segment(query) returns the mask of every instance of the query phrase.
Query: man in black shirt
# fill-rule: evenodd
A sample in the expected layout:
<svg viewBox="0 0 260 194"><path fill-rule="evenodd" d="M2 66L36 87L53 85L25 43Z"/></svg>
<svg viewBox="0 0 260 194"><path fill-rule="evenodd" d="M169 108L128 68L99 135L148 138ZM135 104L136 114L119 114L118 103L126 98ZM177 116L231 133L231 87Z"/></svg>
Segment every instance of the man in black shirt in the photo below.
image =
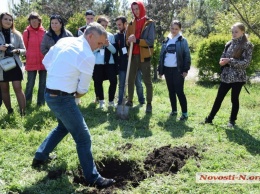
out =
<svg viewBox="0 0 260 194"><path fill-rule="evenodd" d="M125 36L127 26L127 22L126 17L122 16L118 16L115 20L119 32L115 34L116 50L117 48L118 58L117 63L119 71L119 88L118 101L118 105L121 105L122 103L124 92L125 83L126 75L128 60L127 50L128 50L126 43ZM138 70L137 76L135 82L137 94L138 96L138 100L141 105L145 103L145 99L143 93L142 79L142 75L140 70Z"/></svg>
<svg viewBox="0 0 260 194"><path fill-rule="evenodd" d="M90 23L94 22L95 15L94 11L90 10L87 10L85 14L86 24L86 25L79 28L77 34L77 36L79 36L83 34L86 28Z"/></svg>

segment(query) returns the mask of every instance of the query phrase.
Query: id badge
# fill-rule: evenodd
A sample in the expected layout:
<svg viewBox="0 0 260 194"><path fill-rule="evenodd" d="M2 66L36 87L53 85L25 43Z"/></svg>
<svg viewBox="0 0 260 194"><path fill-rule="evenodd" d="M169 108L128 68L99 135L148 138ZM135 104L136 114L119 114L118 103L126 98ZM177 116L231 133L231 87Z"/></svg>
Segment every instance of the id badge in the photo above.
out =
<svg viewBox="0 0 260 194"><path fill-rule="evenodd" d="M127 53L127 51L126 47L123 47L122 49L122 53L125 54Z"/></svg>
<svg viewBox="0 0 260 194"><path fill-rule="evenodd" d="M103 57L104 53L104 49L100 49L100 53Z"/></svg>

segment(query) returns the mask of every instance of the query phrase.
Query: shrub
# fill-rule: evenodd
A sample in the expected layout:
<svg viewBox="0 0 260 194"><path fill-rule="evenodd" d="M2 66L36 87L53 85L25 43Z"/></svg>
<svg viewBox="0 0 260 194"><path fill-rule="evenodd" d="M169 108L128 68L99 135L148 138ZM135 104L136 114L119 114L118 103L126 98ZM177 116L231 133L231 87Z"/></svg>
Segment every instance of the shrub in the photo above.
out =
<svg viewBox="0 0 260 194"><path fill-rule="evenodd" d="M154 51L151 59L152 69L153 77L156 81L157 77L157 70L159 62L160 53L161 49L161 45L163 45L157 40L155 40L154 47Z"/></svg>
<svg viewBox="0 0 260 194"><path fill-rule="evenodd" d="M252 60L250 64L249 68L247 68L247 75L249 76L253 74L258 70L259 72L260 68L260 39L258 37L254 36L250 36L249 39L249 40L254 46Z"/></svg>
<svg viewBox="0 0 260 194"><path fill-rule="evenodd" d="M83 13L76 12L78 13L76 13L71 17L70 17L66 26L66 27L69 31L73 33L73 35L77 35L77 30L78 32L79 27L86 25L85 17L85 13L81 12Z"/></svg>
<svg viewBox="0 0 260 194"><path fill-rule="evenodd" d="M219 59L223 52L225 47L225 44L230 40L230 36L224 35L214 35L202 41L199 45L199 46L195 63L196 65L199 69L199 78L201 81L218 80L219 78L218 73L219 75L220 71ZM247 75L250 76L258 69L259 69L259 62L260 58L259 54L260 50L259 51L260 43L259 38L253 37L249 40L254 44L253 57L249 67L247 69Z"/></svg>

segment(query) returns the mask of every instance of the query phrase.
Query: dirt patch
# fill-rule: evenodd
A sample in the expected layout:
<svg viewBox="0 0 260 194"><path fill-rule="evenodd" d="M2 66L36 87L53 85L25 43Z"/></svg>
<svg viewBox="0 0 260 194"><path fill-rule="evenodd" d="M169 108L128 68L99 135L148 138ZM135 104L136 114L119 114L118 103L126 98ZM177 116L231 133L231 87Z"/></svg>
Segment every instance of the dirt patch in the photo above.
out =
<svg viewBox="0 0 260 194"><path fill-rule="evenodd" d="M168 174L172 174L177 172L186 164L186 160L190 157L200 158L195 146L189 147L177 147L171 148L171 144L157 149L154 149L152 153L148 154L148 155L144 162L144 169L139 166L135 162L131 161L122 161L114 160L97 162L97 168L101 175L107 178L112 178L116 180L115 185L106 189L99 190L94 188L91 192L88 189L88 193L114 193L116 189L124 190L128 186L137 187L140 183L140 182L149 177L154 175L155 173L159 174L164 173ZM78 184L87 185L83 176L82 170L80 166L74 173L73 171L74 179L74 183ZM127 144L118 149L124 151L132 148L132 144ZM81 192L84 193L84 191Z"/></svg>
<svg viewBox="0 0 260 194"><path fill-rule="evenodd" d="M63 170L50 170L52 171L48 171L47 177L52 180L54 180L60 178L64 172Z"/></svg>
<svg viewBox="0 0 260 194"><path fill-rule="evenodd" d="M165 146L158 149L154 149L154 151L148 155L145 161L144 162L145 166L144 164L145 169L151 173L155 173L159 174L164 173L175 173L179 171L186 163L186 161L189 157L193 156L197 159L199 157L195 147L194 146L189 148L185 147L177 147L171 148L171 145L167 145L169 146Z"/></svg>

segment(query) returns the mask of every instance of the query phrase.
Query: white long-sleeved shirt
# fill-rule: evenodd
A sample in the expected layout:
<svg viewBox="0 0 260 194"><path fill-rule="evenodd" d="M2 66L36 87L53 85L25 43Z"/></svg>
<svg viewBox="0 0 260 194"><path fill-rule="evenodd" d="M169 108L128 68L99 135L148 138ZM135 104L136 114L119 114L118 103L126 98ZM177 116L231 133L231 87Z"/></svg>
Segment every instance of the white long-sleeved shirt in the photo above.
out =
<svg viewBox="0 0 260 194"><path fill-rule="evenodd" d="M59 40L49 51L45 56L43 60L43 63L48 73L47 76L46 87L50 89L59 90L69 93L77 92L83 94L87 92L90 84L95 63L95 57L88 42L87 41L84 36L76 37L67 37Z"/></svg>
<svg viewBox="0 0 260 194"><path fill-rule="evenodd" d="M106 47L111 53L110 57L109 64L113 64L115 63L112 55L113 54L116 52L116 48L112 45L115 43L114 35L108 32L107 33L108 37L109 45L110 46ZM105 56L103 52L103 55L101 55L100 49L98 49L94 51L95 59L95 64L101 65L105 64L104 59Z"/></svg>

